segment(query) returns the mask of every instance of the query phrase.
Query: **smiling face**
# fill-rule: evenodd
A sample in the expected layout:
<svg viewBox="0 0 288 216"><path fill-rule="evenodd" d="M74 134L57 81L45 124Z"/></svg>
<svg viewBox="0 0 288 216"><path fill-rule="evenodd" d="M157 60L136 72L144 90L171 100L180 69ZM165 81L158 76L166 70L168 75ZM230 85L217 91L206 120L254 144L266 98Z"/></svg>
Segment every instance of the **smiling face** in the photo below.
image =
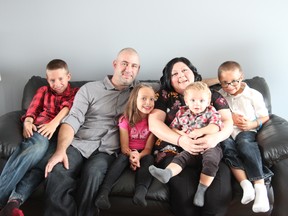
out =
<svg viewBox="0 0 288 216"><path fill-rule="evenodd" d="M138 93L137 100L137 108L143 116L142 117L149 114L153 109L154 108L155 100L155 94L153 89L148 87L143 86L145 87L140 88Z"/></svg>
<svg viewBox="0 0 288 216"><path fill-rule="evenodd" d="M117 59L113 61L114 74L112 80L112 82L115 86L116 87L120 89L125 88L131 84L135 79L138 74L140 67L140 62L138 54L134 50L130 49L125 49L118 54Z"/></svg>
<svg viewBox="0 0 288 216"><path fill-rule="evenodd" d="M189 84L193 83L195 78L193 73L191 69L185 64L182 62L178 62L174 64L171 73L171 84L176 92L183 94L185 89Z"/></svg>
<svg viewBox="0 0 288 216"><path fill-rule="evenodd" d="M67 70L63 68L61 68L52 70L47 69L46 72L46 77L50 87L58 94L62 94L66 89L71 78L71 76L69 72Z"/></svg>
<svg viewBox="0 0 288 216"><path fill-rule="evenodd" d="M243 76L239 69L237 68L236 68L232 70L226 70L221 72L219 76L219 80L222 87L224 91L231 95L236 95L242 92L243 90L241 87L242 79L243 81Z"/></svg>

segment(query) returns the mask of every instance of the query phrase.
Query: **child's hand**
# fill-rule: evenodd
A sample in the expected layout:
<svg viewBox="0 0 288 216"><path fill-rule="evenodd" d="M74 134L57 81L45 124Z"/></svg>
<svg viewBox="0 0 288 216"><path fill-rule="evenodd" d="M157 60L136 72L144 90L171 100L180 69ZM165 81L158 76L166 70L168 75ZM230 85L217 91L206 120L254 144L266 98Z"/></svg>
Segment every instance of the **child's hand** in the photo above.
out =
<svg viewBox="0 0 288 216"><path fill-rule="evenodd" d="M253 123L242 115L233 113L233 116L232 114L234 125L236 126L240 129L244 131L249 131L247 130L253 129Z"/></svg>
<svg viewBox="0 0 288 216"><path fill-rule="evenodd" d="M136 150L135 150L131 152L130 155L129 159L130 163L130 168L134 171L138 168L140 167L140 155L138 151Z"/></svg>
<svg viewBox="0 0 288 216"><path fill-rule="evenodd" d="M24 138L31 138L29 137L33 136L33 131L37 131L37 128L32 122L28 121L24 121L23 126L23 134Z"/></svg>
<svg viewBox="0 0 288 216"><path fill-rule="evenodd" d="M198 139L196 138L200 137L204 135L201 131L202 130L195 129L189 133L188 136L193 139Z"/></svg>
<svg viewBox="0 0 288 216"><path fill-rule="evenodd" d="M48 139L52 139L51 138L59 124L58 123L54 123L53 121L50 122L46 124L43 124L39 126L38 127L38 132L45 137L48 137Z"/></svg>

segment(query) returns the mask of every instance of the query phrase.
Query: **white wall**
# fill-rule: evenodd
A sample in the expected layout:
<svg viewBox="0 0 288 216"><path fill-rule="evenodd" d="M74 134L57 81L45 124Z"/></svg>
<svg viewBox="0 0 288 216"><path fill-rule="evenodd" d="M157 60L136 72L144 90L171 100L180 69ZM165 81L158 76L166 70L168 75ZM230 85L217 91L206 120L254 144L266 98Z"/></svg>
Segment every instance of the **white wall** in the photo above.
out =
<svg viewBox="0 0 288 216"><path fill-rule="evenodd" d="M272 98L273 113L288 119L287 104L284 88L288 82L287 67L288 45L288 30L287 26L288 14L288 1L284 0L271 1L267 0L243 0L239 1L223 0L208 0L204 1L186 0L147 0L143 1L129 0L87 0L83 1L71 0L0 0L0 73L2 77L0 84L0 115L20 108L23 86L32 75L39 75L44 76L46 64L53 58L61 58L67 61L73 76L73 80L87 80L102 79L106 73L113 73L111 64L116 54L121 48L129 46L133 47L140 52L142 63L140 79L159 79L163 68L167 61L176 56L184 56L189 58L202 74L204 78L216 76L217 67L225 60L236 60L242 65L247 78L259 75L266 79L270 87Z"/></svg>

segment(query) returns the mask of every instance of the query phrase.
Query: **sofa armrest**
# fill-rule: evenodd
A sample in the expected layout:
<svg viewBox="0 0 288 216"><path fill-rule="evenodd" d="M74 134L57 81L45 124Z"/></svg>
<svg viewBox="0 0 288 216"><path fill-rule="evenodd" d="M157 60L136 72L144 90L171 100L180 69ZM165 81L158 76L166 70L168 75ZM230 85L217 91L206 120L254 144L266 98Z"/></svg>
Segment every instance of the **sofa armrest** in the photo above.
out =
<svg viewBox="0 0 288 216"><path fill-rule="evenodd" d="M21 117L24 113L24 111L14 111L5 114L0 117L0 132L1 130L0 137L0 158L6 159L12 154L15 149L21 142L23 138L22 133L22 124L20 120Z"/></svg>
<svg viewBox="0 0 288 216"><path fill-rule="evenodd" d="M288 158L288 122L284 119L276 115L272 114L270 117L269 121L264 124L263 128L259 131L257 136L257 140L261 149L263 158L266 165L270 167L280 161L284 159Z"/></svg>

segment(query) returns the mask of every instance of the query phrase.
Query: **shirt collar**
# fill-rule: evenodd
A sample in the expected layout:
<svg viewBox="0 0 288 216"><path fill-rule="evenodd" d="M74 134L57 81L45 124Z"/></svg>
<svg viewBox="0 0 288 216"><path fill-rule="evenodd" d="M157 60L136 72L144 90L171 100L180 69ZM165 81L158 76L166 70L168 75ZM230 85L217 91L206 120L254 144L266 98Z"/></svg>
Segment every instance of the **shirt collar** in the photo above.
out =
<svg viewBox="0 0 288 216"><path fill-rule="evenodd" d="M104 79L103 84L104 82L104 87L105 85L106 89L111 90L117 90L114 86L111 81L112 77L112 75L107 75ZM131 89L133 89L135 86L136 85L140 82L136 80L134 80L129 86L128 88Z"/></svg>

